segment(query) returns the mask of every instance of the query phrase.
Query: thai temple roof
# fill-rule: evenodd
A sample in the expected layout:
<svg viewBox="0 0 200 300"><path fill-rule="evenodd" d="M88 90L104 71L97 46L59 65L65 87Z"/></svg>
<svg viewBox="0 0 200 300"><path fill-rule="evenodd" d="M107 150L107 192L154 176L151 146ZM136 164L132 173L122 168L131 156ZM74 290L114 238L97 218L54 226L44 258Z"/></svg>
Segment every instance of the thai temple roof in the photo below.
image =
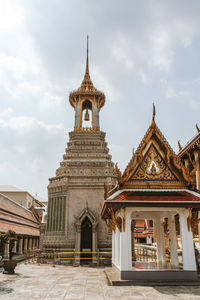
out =
<svg viewBox="0 0 200 300"><path fill-rule="evenodd" d="M1 232L5 232L9 230L13 230L14 231L18 234L28 235L39 236L40 234L39 226L40 224L35 216L32 211L26 208L5 196L1 194L0 195L0 230Z"/></svg>

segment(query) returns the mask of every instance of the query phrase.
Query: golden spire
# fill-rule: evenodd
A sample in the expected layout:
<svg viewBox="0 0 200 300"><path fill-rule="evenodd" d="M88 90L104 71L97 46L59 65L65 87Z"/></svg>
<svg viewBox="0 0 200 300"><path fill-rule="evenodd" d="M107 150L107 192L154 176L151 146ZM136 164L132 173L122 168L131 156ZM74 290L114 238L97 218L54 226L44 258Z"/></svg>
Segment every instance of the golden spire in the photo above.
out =
<svg viewBox="0 0 200 300"><path fill-rule="evenodd" d="M90 80L89 70L89 66L88 51L88 34L87 37L87 48L86 63L86 67L85 72L84 81Z"/></svg>

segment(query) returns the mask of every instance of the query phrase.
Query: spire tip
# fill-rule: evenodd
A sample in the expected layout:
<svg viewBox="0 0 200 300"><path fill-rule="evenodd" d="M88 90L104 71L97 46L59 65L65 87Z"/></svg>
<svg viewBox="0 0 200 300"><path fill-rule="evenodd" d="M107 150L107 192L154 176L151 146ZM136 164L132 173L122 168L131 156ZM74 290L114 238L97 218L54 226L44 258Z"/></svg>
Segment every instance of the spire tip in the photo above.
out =
<svg viewBox="0 0 200 300"><path fill-rule="evenodd" d="M154 102L153 103L153 110L152 121L155 122L155 118L156 112Z"/></svg>

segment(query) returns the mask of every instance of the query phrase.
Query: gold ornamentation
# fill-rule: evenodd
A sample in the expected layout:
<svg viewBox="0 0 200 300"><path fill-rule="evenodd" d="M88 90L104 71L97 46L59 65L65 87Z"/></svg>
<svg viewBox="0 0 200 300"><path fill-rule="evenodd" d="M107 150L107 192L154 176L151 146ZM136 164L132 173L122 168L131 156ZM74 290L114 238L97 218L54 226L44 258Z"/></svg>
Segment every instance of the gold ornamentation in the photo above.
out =
<svg viewBox="0 0 200 300"><path fill-rule="evenodd" d="M161 157L158 153L157 150L153 144L151 144L142 162L139 166L135 173L130 179L131 180L177 180L177 179L170 170L169 168Z"/></svg>
<svg viewBox="0 0 200 300"><path fill-rule="evenodd" d="M121 186L129 188L144 188L142 187L148 188L152 187L157 188L170 188L170 186L173 188L184 188L187 182L190 183L190 180L187 175L184 166L181 161L176 155L166 140L161 132L158 128L155 122L155 106L153 106L153 115L151 124L146 133L135 153L133 155L122 176L120 183ZM147 146L151 145L152 143L160 155L159 157L162 157L161 161L161 165L153 159L148 158L148 162L145 161L147 151L145 151ZM165 171L164 170L163 164L166 166ZM149 163L152 163L149 170ZM136 178L139 180L134 180ZM154 160L154 163L151 161Z"/></svg>
<svg viewBox="0 0 200 300"><path fill-rule="evenodd" d="M179 151L183 150L182 149L182 147L180 143L180 139L178 142Z"/></svg>
<svg viewBox="0 0 200 300"><path fill-rule="evenodd" d="M190 231L191 230L194 234L194 232L197 228L200 221L200 219L198 217L198 211L193 211L191 207L189 210L189 215L187 219L187 223L188 231Z"/></svg>
<svg viewBox="0 0 200 300"><path fill-rule="evenodd" d="M81 113L80 120L78 126L74 126L74 131L85 130L82 126L83 103L86 100L90 101L92 105L92 108L90 108L92 111L92 126L91 130L100 130L99 126L95 125L94 105L95 107L96 105L98 112L104 106L105 102L105 94L95 88L92 81L91 80L89 72L89 68L88 49L88 35L87 38L87 48L86 65L84 78L82 82L80 87L76 90L71 92L69 95L69 102L75 110L78 104L80 107L80 115ZM88 120L88 115L86 112L86 120ZM96 119L98 115L96 113Z"/></svg>
<svg viewBox="0 0 200 300"><path fill-rule="evenodd" d="M118 183L121 179L121 175L122 176L120 169L118 167L118 163L116 163L115 166L115 170L117 174Z"/></svg>

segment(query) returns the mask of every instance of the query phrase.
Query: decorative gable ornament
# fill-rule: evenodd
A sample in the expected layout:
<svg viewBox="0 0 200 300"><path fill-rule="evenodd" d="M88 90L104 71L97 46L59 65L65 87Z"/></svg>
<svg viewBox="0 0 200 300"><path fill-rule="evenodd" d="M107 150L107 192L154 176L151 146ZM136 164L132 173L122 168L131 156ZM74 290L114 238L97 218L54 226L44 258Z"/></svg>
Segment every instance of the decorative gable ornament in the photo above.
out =
<svg viewBox="0 0 200 300"><path fill-rule="evenodd" d="M137 150L133 153L132 157L121 178L118 178L119 186L126 188L158 188L162 189L167 188L167 189L172 188L186 188L186 186L190 185L190 181L186 173L185 167L183 165L180 160L174 152L161 132L157 126L155 122L155 107L153 103L153 115L151 124L148 129Z"/></svg>
<svg viewBox="0 0 200 300"><path fill-rule="evenodd" d="M153 143L152 143L148 149L142 161L137 167L132 174L128 181L141 181L139 180L146 181L178 181L178 179L166 163L162 157L159 153L159 152L156 148Z"/></svg>

